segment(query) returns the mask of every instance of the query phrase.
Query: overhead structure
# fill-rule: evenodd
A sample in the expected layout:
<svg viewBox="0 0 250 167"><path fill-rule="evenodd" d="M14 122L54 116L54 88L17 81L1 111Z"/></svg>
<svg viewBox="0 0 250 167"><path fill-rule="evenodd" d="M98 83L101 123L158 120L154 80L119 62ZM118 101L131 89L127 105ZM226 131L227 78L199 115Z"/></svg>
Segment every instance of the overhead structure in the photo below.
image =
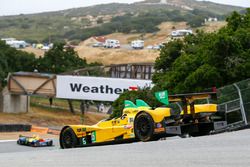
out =
<svg viewBox="0 0 250 167"><path fill-rule="evenodd" d="M56 75L52 74L47 74L32 72L17 72L8 76L8 89L10 94L27 95L32 96L30 95L35 95L49 97L55 97L56 95Z"/></svg>

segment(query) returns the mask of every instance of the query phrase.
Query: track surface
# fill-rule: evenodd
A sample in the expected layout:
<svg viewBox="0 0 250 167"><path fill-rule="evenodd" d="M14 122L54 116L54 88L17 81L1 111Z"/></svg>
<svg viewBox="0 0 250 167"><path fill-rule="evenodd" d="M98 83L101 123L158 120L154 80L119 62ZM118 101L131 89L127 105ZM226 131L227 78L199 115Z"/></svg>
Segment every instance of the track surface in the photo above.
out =
<svg viewBox="0 0 250 167"><path fill-rule="evenodd" d="M1 141L0 139L0 156L2 155L1 153L9 153L22 152L35 151L48 150L52 150L59 149L59 144L57 140L53 139L53 145L55 146L47 147L32 147L24 146L16 144L18 142L14 141L10 140L11 141Z"/></svg>
<svg viewBox="0 0 250 167"><path fill-rule="evenodd" d="M60 149L57 143L55 147L33 148L17 146L14 142L0 142L0 167L6 167L20 166L31 167L53 167L51 166L60 167L81 167L85 166L92 167L112 167L116 166L123 167L141 166L146 167L156 167L160 166L179 167L241 167L249 167L250 161L250 129L234 132L226 133L209 136L190 138L183 139L176 137L154 142L149 142L145 143L141 142L129 144L112 145L70 149Z"/></svg>

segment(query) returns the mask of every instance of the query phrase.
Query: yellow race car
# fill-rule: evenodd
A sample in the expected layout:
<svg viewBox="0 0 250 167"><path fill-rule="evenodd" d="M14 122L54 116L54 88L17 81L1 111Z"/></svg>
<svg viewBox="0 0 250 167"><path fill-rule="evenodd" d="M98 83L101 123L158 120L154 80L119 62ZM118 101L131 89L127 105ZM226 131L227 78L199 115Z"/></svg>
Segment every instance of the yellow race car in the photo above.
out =
<svg viewBox="0 0 250 167"><path fill-rule="evenodd" d="M82 125L72 125L63 127L60 134L60 144L61 148L69 148L81 146L85 146L91 144L111 142L118 141L131 141L131 139L137 138L143 141L145 141L153 139L153 135L159 133L157 129L160 128L160 123L158 126L157 123L162 122L164 118L170 116L170 108L157 108L153 111L143 100L136 100L136 106L133 102L126 100L125 103L125 107L123 111L123 115L119 118L115 118L110 120L103 120L96 124L92 126Z"/></svg>
<svg viewBox="0 0 250 167"><path fill-rule="evenodd" d="M201 129L205 129L206 132L210 131L214 128L213 123L208 117L217 111L216 104L192 105L185 106L182 112L175 113L174 110L168 107L160 107L153 109L146 103L142 100L137 99L135 104L131 101L125 99L125 106L121 117L108 120L103 120L96 124L91 126L85 125L71 125L63 127L60 134L60 144L61 148L68 148L88 146L109 143L117 143L129 141L146 141L157 140L162 137L176 135L180 135L188 133L196 133L201 131ZM169 101L178 101L178 96L169 97ZM189 99L188 95L185 99ZM194 100L194 95L191 96Z"/></svg>

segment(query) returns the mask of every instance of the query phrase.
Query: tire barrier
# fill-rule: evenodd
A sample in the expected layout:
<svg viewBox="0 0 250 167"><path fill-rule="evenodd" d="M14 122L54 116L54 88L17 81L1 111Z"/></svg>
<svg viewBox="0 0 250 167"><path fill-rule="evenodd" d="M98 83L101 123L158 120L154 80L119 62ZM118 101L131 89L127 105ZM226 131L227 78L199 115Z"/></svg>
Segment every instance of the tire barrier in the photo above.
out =
<svg viewBox="0 0 250 167"><path fill-rule="evenodd" d="M30 131L31 129L31 125L23 124L0 124L0 132L11 132L26 131Z"/></svg>

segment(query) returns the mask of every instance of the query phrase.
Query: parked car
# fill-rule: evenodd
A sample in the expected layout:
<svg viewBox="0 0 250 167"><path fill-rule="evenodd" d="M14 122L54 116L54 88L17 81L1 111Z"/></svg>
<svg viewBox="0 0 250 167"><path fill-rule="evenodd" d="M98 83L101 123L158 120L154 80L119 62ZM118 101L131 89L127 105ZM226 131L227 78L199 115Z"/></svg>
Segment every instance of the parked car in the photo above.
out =
<svg viewBox="0 0 250 167"><path fill-rule="evenodd" d="M131 42L131 47L134 49L143 49L144 47L144 41L140 40L136 40Z"/></svg>
<svg viewBox="0 0 250 167"><path fill-rule="evenodd" d="M153 49L153 45L149 45L145 48L148 49Z"/></svg>
<svg viewBox="0 0 250 167"><path fill-rule="evenodd" d="M47 51L51 48L48 46L44 46L40 49Z"/></svg>
<svg viewBox="0 0 250 167"><path fill-rule="evenodd" d="M171 34L172 37L182 37L188 35L193 34L192 30L188 30L184 29L185 30L180 30L172 31Z"/></svg>
<svg viewBox="0 0 250 167"><path fill-rule="evenodd" d="M100 42L96 42L98 43L95 43L91 46L94 47L103 47L104 45L104 43Z"/></svg>
<svg viewBox="0 0 250 167"><path fill-rule="evenodd" d="M161 48L160 45L154 45L153 48L155 50L159 50Z"/></svg>

